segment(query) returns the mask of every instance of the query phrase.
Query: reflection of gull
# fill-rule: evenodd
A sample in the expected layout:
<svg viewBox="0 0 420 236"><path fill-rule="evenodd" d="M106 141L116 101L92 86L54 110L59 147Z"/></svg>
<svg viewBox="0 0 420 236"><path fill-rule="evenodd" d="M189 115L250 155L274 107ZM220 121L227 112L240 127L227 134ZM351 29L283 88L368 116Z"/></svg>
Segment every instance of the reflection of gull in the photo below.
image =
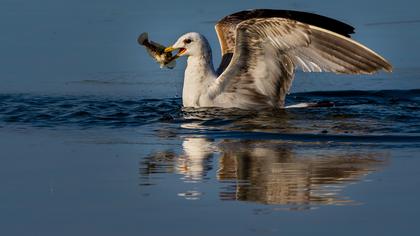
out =
<svg viewBox="0 0 420 236"><path fill-rule="evenodd" d="M211 50L208 42L205 37L197 33L189 33L180 37L172 47L166 48L166 53L179 48L178 56L188 56L188 64L185 72L183 92L183 105L187 107L236 107L246 109L276 108L284 106L285 97L291 86L294 76L295 69L299 68L306 72L331 72L343 74L370 74L380 70L391 71L392 67L386 60L371 50L350 38L354 28L348 25L333 19L314 14L294 11L270 10L252 10L239 12L226 17L219 21L216 25L216 30L220 43L223 57L217 73L213 68Z"/></svg>
<svg viewBox="0 0 420 236"><path fill-rule="evenodd" d="M143 165L140 169L142 178L145 182L141 185L151 185L150 180L151 174L166 173L174 173L181 174L184 182L193 183L203 180L208 172L212 169L211 161L213 157L214 147L212 142L204 138L186 138L183 142L182 146L183 148L183 153L178 156L174 153L169 151L165 152L159 152L147 157L145 161L141 163ZM178 196L182 197L188 200L197 200L201 198L202 193L196 189L192 189L187 191L178 193Z"/></svg>
<svg viewBox="0 0 420 236"><path fill-rule="evenodd" d="M142 167L140 169L142 175L148 177L152 174L163 173L173 173L182 174L183 178L182 179L187 182L193 182L202 180L208 171L212 169L211 162L213 157L214 147L212 142L204 138L187 138L182 142L183 152L181 155L177 155L173 152L169 151L155 153L148 157L141 163Z"/></svg>
<svg viewBox="0 0 420 236"><path fill-rule="evenodd" d="M213 157L213 152L212 143L203 138L187 138L183 141L183 145L184 154L179 157L176 162L176 167L178 173L184 174L186 180L196 181L197 180L201 180L205 174L211 167L208 162Z"/></svg>
<svg viewBox="0 0 420 236"><path fill-rule="evenodd" d="M221 200L233 200L250 201L268 204L291 204L295 205L328 204L349 204L351 200L341 195L341 191L347 184L358 181L362 177L375 170L383 164L383 159L377 153L351 152L343 152L333 151L329 153L298 149L294 150L292 146L279 141L224 141L217 145L210 140L203 138L186 138L183 143L184 152L180 155L171 152L157 153L150 156L144 165L142 174L150 178L150 174L159 173L175 173L182 174L184 182L197 182L202 180L212 168L213 153L220 152L217 179L226 185L220 193ZM178 194L187 199L198 199L202 193L195 189Z"/></svg>

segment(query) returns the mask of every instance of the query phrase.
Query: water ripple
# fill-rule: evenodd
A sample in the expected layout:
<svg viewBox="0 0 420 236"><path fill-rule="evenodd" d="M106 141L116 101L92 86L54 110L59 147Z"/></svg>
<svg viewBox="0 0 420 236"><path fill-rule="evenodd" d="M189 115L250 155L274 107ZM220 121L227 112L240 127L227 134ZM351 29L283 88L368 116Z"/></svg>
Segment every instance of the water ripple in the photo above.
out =
<svg viewBox="0 0 420 236"><path fill-rule="evenodd" d="M419 140L420 130L420 90L387 90L385 91L347 91L296 93L288 96L288 105L303 102L333 102L335 107L324 107L300 109L289 109L274 111L247 111L236 109L204 108L198 109L182 108L180 99L176 98L168 99L150 99L114 98L87 96L40 96L28 94L6 94L0 95L0 126L15 125L25 125L39 127L82 127L86 128L105 127L134 127L149 124L167 123L180 133L187 132L208 132L217 130L230 131L229 135L235 135L235 132L241 132L237 135L247 135L258 136L258 132L268 135L272 134L286 136L292 134L302 134L298 138L327 137L345 140L347 134L358 139L405 140Z"/></svg>

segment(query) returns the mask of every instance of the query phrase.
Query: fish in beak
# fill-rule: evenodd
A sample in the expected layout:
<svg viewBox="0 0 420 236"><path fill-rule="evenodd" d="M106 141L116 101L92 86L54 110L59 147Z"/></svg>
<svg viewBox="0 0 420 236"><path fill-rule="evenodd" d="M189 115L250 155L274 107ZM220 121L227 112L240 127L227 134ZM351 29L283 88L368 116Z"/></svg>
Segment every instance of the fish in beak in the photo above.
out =
<svg viewBox="0 0 420 236"><path fill-rule="evenodd" d="M155 42L149 40L148 38L148 34L146 33L142 33L138 38L138 43L146 48L147 51L151 57L159 63L161 68L167 67L165 68L173 69L176 65L175 59L179 57L177 55L173 56L171 52L172 51L166 51L166 47Z"/></svg>

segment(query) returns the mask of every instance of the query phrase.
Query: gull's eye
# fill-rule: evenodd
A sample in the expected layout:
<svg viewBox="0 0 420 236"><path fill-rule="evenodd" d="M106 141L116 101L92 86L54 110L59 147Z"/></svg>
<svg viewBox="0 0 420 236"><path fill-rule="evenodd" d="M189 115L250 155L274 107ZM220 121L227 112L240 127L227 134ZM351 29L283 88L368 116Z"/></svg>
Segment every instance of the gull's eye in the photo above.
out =
<svg viewBox="0 0 420 236"><path fill-rule="evenodd" d="M192 40L190 39L185 39L183 42L186 44L188 44L192 42Z"/></svg>

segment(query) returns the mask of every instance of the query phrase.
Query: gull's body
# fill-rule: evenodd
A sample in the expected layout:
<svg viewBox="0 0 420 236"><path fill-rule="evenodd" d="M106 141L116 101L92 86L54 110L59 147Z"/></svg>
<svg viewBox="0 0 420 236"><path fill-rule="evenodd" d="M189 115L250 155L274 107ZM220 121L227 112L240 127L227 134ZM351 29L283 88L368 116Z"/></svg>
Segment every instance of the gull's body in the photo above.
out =
<svg viewBox="0 0 420 236"><path fill-rule="evenodd" d="M215 107L251 109L280 108L284 106L285 97L291 86L294 77L295 69L299 68L306 72L331 72L345 74L370 74L380 70L391 71L392 67L387 61L373 51L351 39L350 35L355 28L341 22L325 17L309 13L277 10L255 10L235 13L220 20L216 25L216 30L220 42L223 57L217 73L213 66L211 48L206 38L198 33L188 33L180 37L177 41L168 51L180 49L179 55L188 56L187 66L184 77L183 96L183 106L188 107Z"/></svg>

